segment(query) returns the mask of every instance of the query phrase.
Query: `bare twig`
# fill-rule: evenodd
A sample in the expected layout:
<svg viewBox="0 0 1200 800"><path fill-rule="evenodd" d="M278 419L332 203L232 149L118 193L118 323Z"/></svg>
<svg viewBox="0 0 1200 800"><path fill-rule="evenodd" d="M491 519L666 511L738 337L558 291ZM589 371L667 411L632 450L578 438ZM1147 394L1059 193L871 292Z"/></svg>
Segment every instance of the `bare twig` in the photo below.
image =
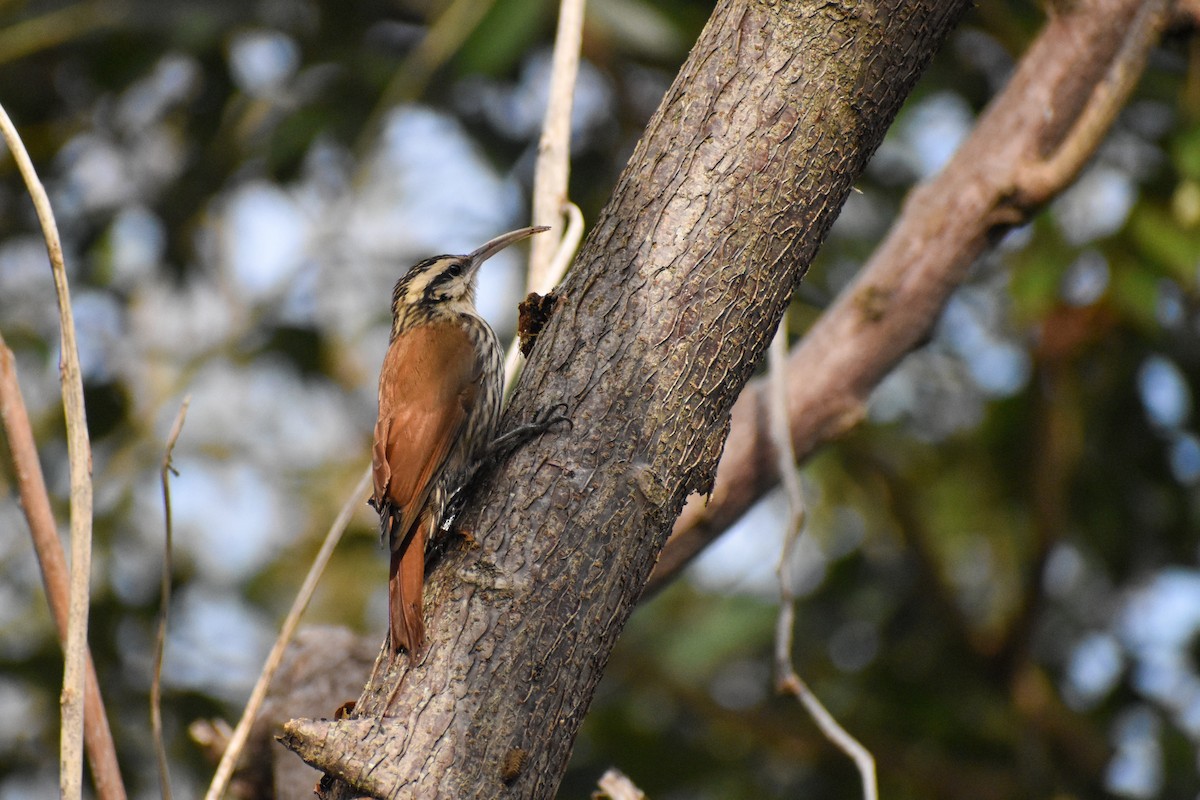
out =
<svg viewBox="0 0 1200 800"><path fill-rule="evenodd" d="M804 525L806 513L801 485L796 471L794 450L791 443L790 428L786 413L786 394L787 318L785 314L768 351L768 421L778 469L787 500L787 516L784 540L777 569L780 591L780 612L777 620L775 646L775 669L780 690L784 677L793 671L791 656L793 640L795 595L789 569Z"/></svg>
<svg viewBox="0 0 1200 800"><path fill-rule="evenodd" d="M160 614L154 655L153 674L150 695L150 715L158 766L162 800L171 800L172 796L168 763L161 717L161 691L162 669L170 602L173 540L173 532L169 480L171 474L177 474L171 462L172 453L183 426L190 401L190 396L184 398L167 440L161 467L161 482L163 499L165 530L164 555L162 565Z"/></svg>
<svg viewBox="0 0 1200 800"><path fill-rule="evenodd" d="M49 200L17 131L6 111L0 106L0 128L33 201L46 243L56 291L61 327L61 356L60 367L66 424L71 489L70 506L72 556L71 563L71 588L63 689L61 697L62 719L60 759L60 789L65 800L75 800L82 795L83 730L84 714L83 703L87 656L87 635L91 560L92 518L91 454L86 422L81 374L68 286L60 239Z"/></svg>
<svg viewBox="0 0 1200 800"><path fill-rule="evenodd" d="M789 569L805 522L805 508L801 484L797 473L787 410L787 318L785 314L771 344L768 355L770 372L768 379L770 424L780 476L788 501L787 529L777 570L780 584L780 612L777 620L775 648L776 691L794 695L809 713L827 738L854 761L859 771L866 800L876 800L878 796L874 758L868 750L841 726L799 676L792 661L792 651L796 597Z"/></svg>
<svg viewBox="0 0 1200 800"><path fill-rule="evenodd" d="M573 99L580 57L585 0L561 0L552 61L552 69L545 117L539 144L534 179L534 192L531 224L549 226L554 230L545 236L534 237L530 246L529 290L541 293L549 290L557 282L550 275L551 263L561 238L558 234L568 200L568 187L570 167L570 134Z"/></svg>
<svg viewBox="0 0 1200 800"><path fill-rule="evenodd" d="M568 200L563 204L563 212L567 219L567 225L545 275L545 281L538 285L530 281L531 291L547 292L559 284L573 260L583 236L584 222L582 212L576 204Z"/></svg>
<svg viewBox="0 0 1200 800"><path fill-rule="evenodd" d="M544 295L560 283L573 258L583 236L583 218L580 209L568 199L570 164L570 127L574 93L580 56L585 0L561 0L552 61L552 69L546 109L535 168L531 224L551 227L546 235L534 237L531 241L526 291ZM505 397L514 389L522 361L518 339L513 339L505 358ZM558 234L565 215L567 221L566 230Z"/></svg>
<svg viewBox="0 0 1200 800"><path fill-rule="evenodd" d="M1158 40L1166 23L1167 14L1162 4L1148 3L1141 7L1124 33L1119 50L1114 55L1107 71L1096 86L1064 138L1042 161L1032 164L1022 182L1022 200L1030 205L1042 205L1079 173L1101 143L1138 81L1145 67L1150 51Z"/></svg>
<svg viewBox="0 0 1200 800"><path fill-rule="evenodd" d="M543 294L553 289L562 279L572 260L582 238L584 224L582 213L576 205L568 201L565 207L568 220L567 228L559 242L559 248L553 255L549 271L544 277L544 283L534 284L532 269L530 273L528 291ZM520 336L514 336L505 358L505 384L504 393L506 398L515 386L524 359L520 351Z"/></svg>
<svg viewBox="0 0 1200 800"><path fill-rule="evenodd" d="M0 414L11 453L22 507L29 527L41 570L47 598L64 652L68 627L70 589L65 555L57 531L29 419L19 388L13 355L0 336ZM84 706L84 737L97 797L101 800L125 800L126 795L94 665L89 652L86 662Z"/></svg>
<svg viewBox="0 0 1200 800"><path fill-rule="evenodd" d="M804 526L806 514L802 488L797 471L787 412L787 383L788 327L786 313L771 343L768 353L768 383L769 399L768 414L771 436L782 485L787 498L788 515L785 537L777 571L780 583L781 604L788 611L796 599L787 569ZM776 667L786 666L790 663L791 640L791 625L788 624L786 637L777 637Z"/></svg>
<svg viewBox="0 0 1200 800"><path fill-rule="evenodd" d="M1125 102L1153 44L1169 20L1167 0L1086 0L1055 12L1024 56L1004 91L994 99L969 138L939 174L912 191L890 233L858 275L805 336L790 358L788 406L796 455L802 460L864 419L867 398L886 374L928 335L952 291L961 284L974 260L1007 229L1027 221L1052 195L1066 188L1102 139L1118 108ZM760 381L749 384L733 410L731 426L711 501L692 497L679 517L647 587L647 596L660 588L779 479L773 464L760 456L767 434L760 419L765 385Z"/></svg>
<svg viewBox="0 0 1200 800"><path fill-rule="evenodd" d="M367 469L332 524L285 620L279 635L269 654L256 684L219 764L211 784L205 796L205 800L219 800L224 794L271 682L302 615L311 599L318 582L355 510L361 506L371 480L371 470Z"/></svg>

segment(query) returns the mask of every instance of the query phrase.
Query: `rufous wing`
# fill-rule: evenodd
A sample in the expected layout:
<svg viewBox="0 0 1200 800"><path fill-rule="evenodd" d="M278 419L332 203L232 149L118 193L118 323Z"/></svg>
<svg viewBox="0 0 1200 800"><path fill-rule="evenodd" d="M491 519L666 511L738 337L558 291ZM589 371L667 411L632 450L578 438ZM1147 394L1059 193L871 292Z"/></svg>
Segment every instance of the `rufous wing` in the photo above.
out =
<svg viewBox="0 0 1200 800"><path fill-rule="evenodd" d="M462 327L453 323L432 323L407 330L394 338L384 359L379 386L379 412L373 447L374 498L393 554L392 574L407 577L389 580L390 609L400 609L415 603L417 625L405 628L423 632L420 616L424 563L424 538L434 532L426 530L419 536L418 522L426 511L434 524L432 509L426 509L431 493L473 407L482 370L470 338ZM393 646L416 652L422 641L397 641L393 638ZM391 628L394 637L399 629L393 616ZM395 594L403 585L403 599ZM399 524L390 517L394 508Z"/></svg>

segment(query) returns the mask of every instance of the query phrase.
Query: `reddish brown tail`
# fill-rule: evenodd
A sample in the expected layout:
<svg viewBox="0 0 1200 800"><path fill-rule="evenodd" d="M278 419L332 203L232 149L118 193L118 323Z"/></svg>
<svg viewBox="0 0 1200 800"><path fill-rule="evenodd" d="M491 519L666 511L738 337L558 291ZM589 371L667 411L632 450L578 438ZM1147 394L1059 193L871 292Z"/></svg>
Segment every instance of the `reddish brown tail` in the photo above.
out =
<svg viewBox="0 0 1200 800"><path fill-rule="evenodd" d="M391 552L389 579L389 627L393 653L403 649L411 655L417 655L425 643L422 605L424 574L424 555L427 532L427 519L422 517L411 537L397 549Z"/></svg>

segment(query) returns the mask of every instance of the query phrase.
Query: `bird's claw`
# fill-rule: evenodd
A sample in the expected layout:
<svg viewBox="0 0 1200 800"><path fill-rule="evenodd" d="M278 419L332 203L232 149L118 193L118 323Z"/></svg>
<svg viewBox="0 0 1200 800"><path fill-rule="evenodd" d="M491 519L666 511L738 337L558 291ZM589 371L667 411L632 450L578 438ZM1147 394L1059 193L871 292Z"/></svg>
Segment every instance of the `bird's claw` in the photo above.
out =
<svg viewBox="0 0 1200 800"><path fill-rule="evenodd" d="M447 501L444 519L454 520L465 505L468 496L480 477L485 477L503 461L523 445L546 432L555 425L564 422L573 427L571 420L564 415L568 405L564 403L559 403L537 411L532 422L517 427L507 432L491 442L486 452L475 465L460 487L456 489Z"/></svg>
<svg viewBox="0 0 1200 800"><path fill-rule="evenodd" d="M567 404L561 402L540 410L535 414L532 426L545 431L560 423L566 423L569 429L573 429L573 422L566 416Z"/></svg>

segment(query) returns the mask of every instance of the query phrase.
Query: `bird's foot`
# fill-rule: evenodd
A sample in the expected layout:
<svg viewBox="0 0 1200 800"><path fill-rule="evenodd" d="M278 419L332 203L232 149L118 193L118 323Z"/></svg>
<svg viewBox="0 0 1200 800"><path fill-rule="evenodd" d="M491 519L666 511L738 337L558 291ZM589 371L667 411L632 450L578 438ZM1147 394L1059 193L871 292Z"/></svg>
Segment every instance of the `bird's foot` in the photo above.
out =
<svg viewBox="0 0 1200 800"><path fill-rule="evenodd" d="M442 516L445 528L451 529L470 496L481 480L486 478L502 462L522 446L556 425L564 422L571 426L571 420L565 416L566 403L558 403L536 413L533 421L516 427L492 441L483 455L447 500L445 510ZM467 540L468 545L475 546L475 538L468 533L460 531Z"/></svg>
<svg viewBox="0 0 1200 800"><path fill-rule="evenodd" d="M547 432L556 425L562 423L572 426L571 420L564 414L568 407L564 402L537 411L532 422L521 425L505 433L493 441L488 448L487 461L494 465L499 464L518 449L533 439Z"/></svg>

